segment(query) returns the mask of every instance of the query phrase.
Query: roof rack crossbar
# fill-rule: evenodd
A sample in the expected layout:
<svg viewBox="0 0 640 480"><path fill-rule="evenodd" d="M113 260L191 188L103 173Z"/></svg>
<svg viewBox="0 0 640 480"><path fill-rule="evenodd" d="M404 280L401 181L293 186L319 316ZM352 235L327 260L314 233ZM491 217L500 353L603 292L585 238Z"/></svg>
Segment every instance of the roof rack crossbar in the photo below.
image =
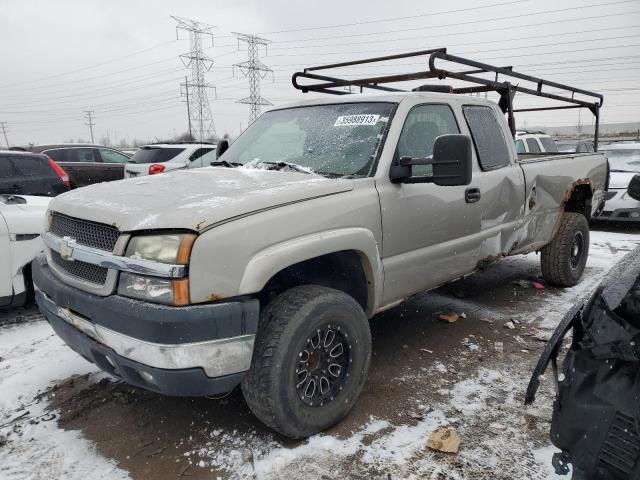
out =
<svg viewBox="0 0 640 480"><path fill-rule="evenodd" d="M603 103L603 95L586 90L524 74L514 71L512 66L499 67L448 54L446 48L436 48L424 50L337 63L306 68L301 72L294 73L292 77L293 86L305 93L311 91L342 95L352 92L336 90L335 88L357 86L361 92L364 88L387 91L408 91L382 85L394 83L436 78L440 80L451 78L473 84L475 86L451 88L453 93L461 94L494 91L500 94L500 107L508 116L510 130L515 137L515 127L514 112L553 110L576 108L587 108L594 114L596 127L595 140L597 149L599 110ZM391 75L383 75L352 79L323 76L313 72L374 63L406 58L428 56L428 68L416 72ZM558 107L554 106L513 110L513 98L517 92L567 103L570 105ZM436 66L437 60L472 68L462 71L454 71ZM514 79L536 84L531 88L514 83ZM301 84L298 79L319 80L320 83ZM476 75L494 73L493 79L482 78ZM545 87L561 91L552 93L544 91ZM576 99L576 94L583 96Z"/></svg>

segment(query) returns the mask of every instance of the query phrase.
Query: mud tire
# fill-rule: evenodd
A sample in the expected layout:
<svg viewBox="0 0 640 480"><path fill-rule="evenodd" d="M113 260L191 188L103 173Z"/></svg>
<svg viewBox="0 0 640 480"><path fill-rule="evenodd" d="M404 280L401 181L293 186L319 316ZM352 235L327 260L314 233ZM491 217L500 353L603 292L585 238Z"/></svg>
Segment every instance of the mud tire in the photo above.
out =
<svg viewBox="0 0 640 480"><path fill-rule="evenodd" d="M541 268L544 279L554 286L565 287L570 287L579 283L585 268L589 250L589 227L587 219L581 213L566 212L563 217L562 224L551 242L541 249Z"/></svg>

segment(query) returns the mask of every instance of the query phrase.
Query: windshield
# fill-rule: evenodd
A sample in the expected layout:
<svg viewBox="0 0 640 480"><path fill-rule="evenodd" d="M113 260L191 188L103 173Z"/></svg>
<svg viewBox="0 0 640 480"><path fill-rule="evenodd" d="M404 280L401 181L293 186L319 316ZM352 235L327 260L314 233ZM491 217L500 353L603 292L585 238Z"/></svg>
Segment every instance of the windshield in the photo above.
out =
<svg viewBox="0 0 640 480"><path fill-rule="evenodd" d="M611 170L619 170L633 172L640 172L640 149L617 149L615 150L602 150L609 161L609 163Z"/></svg>
<svg viewBox="0 0 640 480"><path fill-rule="evenodd" d="M366 176L370 174L395 104L376 102L309 106L271 111L261 116L230 146L221 159L232 164L241 164L248 167L259 167L261 162L269 163L288 162L320 175L333 176Z"/></svg>
<svg viewBox="0 0 640 480"><path fill-rule="evenodd" d="M128 161L128 163L148 164L149 163L160 163L165 162L177 156L177 155L185 150L184 148L172 148L150 147L142 147L136 151Z"/></svg>

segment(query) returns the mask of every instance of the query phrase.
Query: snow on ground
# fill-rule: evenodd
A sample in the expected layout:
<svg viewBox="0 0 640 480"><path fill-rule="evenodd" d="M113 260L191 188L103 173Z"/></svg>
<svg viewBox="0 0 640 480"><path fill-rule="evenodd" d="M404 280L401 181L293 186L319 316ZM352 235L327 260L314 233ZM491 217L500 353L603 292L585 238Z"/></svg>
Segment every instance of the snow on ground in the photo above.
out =
<svg viewBox="0 0 640 480"><path fill-rule="evenodd" d="M99 456L90 442L84 440L78 432L61 430L56 426L55 413L46 411L47 403L38 394L56 382L72 376L97 371L95 367L70 350L53 332L44 320L0 328L0 478L8 480L49 479L127 479L129 474L117 468L113 462Z"/></svg>
<svg viewBox="0 0 640 480"><path fill-rule="evenodd" d="M352 433L320 434L294 446L284 444L277 436L255 433L241 434L234 430L211 429L210 440L184 453L192 465L226 473L227 478L365 478L490 479L525 478L533 480L555 479L550 461L555 450L548 440L552 393L551 384L543 382L538 402L532 407L522 407L523 386L527 383L530 370L508 361L474 364L454 382L443 382L428 392L428 374L442 375L458 365L449 358L435 360L429 369L423 367L388 382L423 382L408 408L415 412L408 421L406 415L391 419L371 417ZM93 445L78 432L59 429L55 420L56 412L47 411L47 398L40 394L58 381L91 372L94 382L102 377L96 369L63 344L43 320L0 328L0 479L123 479L129 477L114 461L100 456ZM513 317L539 328L551 329L579 296L594 288L612 265L640 242L638 235L595 231L591 235L591 252L582 284L570 289L545 292L544 305L535 312L537 321L532 324L530 311L508 312L494 308L494 318ZM426 438L439 426L453 426L463 439L459 455L442 454L425 449ZM475 349L465 348L470 356L488 352L479 339L473 339ZM539 262L538 257L534 254L516 261Z"/></svg>

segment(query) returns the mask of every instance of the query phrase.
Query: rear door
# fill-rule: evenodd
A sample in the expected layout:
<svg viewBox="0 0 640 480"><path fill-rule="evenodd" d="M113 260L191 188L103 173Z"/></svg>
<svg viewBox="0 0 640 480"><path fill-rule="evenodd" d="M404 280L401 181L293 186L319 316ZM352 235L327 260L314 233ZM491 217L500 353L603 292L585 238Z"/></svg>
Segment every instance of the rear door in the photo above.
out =
<svg viewBox="0 0 640 480"><path fill-rule="evenodd" d="M129 157L117 151L106 148L98 148L97 150L101 163L103 181L110 181L122 179L124 178L124 165L129 161Z"/></svg>

